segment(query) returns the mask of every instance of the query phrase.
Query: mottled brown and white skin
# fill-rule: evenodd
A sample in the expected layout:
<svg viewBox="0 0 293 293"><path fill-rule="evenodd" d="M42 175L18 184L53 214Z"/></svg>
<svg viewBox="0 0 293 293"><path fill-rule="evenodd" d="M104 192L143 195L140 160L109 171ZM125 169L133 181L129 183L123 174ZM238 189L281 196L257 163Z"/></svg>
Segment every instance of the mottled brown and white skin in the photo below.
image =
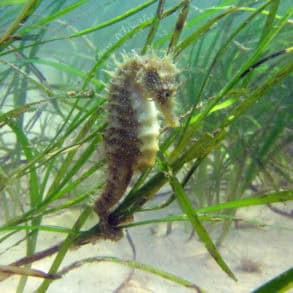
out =
<svg viewBox="0 0 293 293"><path fill-rule="evenodd" d="M131 55L133 56L124 57L124 61L117 66L117 70L112 75L112 79L108 89L109 93L108 112L108 126L104 135L106 155L108 162L108 176L104 191L94 204L94 209L100 218L101 225L105 229L111 226L108 222L108 215L111 209L122 197L135 171L142 171L154 165L157 152L159 148L158 142L159 128L158 114L161 112L165 119L167 126L174 127L179 123L173 112L173 104L172 99L176 92L176 79L177 71L176 67L168 56L162 58L153 55L147 56Z"/></svg>

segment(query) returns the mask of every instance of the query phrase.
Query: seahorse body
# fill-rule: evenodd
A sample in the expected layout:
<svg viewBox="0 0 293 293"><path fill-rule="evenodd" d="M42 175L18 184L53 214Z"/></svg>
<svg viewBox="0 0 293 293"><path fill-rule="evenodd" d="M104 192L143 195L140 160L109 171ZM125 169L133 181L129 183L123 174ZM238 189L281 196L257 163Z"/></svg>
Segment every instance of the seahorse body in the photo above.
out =
<svg viewBox="0 0 293 293"><path fill-rule="evenodd" d="M108 162L108 176L103 194L95 203L94 208L99 217L101 222L105 225L109 224L108 217L109 210L118 202L123 195L135 171L141 171L153 165L155 161L156 154L159 148L158 144L159 128L158 113L162 112L168 126L172 127L176 126L178 122L172 110L172 98L176 92L176 77L177 71L175 66L169 57L160 58L156 56L144 56L134 55L129 57L125 57L124 60L118 67L112 78L109 88L108 119L108 126L104 135L106 155Z"/></svg>

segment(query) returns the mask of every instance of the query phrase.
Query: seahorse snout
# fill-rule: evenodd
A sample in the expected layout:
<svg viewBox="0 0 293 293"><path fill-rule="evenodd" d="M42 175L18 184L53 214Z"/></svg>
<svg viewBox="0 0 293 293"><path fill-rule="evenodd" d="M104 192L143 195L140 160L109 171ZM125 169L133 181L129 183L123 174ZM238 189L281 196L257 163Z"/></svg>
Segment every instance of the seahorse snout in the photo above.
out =
<svg viewBox="0 0 293 293"><path fill-rule="evenodd" d="M174 101L170 100L163 103L157 103L158 105L158 107L163 116L163 118L167 127L178 127L179 125L179 121L173 109L173 102Z"/></svg>

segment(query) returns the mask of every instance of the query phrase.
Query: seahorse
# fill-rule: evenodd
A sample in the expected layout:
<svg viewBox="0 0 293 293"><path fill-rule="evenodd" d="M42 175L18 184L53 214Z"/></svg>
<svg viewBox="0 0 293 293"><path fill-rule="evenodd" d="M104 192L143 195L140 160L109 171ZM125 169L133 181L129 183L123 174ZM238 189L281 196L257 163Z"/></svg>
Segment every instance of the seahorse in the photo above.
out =
<svg viewBox="0 0 293 293"><path fill-rule="evenodd" d="M94 209L100 219L100 225L105 232L109 232L111 228L108 218L111 209L121 198L125 192L135 171L142 171L154 165L157 152L159 148L158 140L160 128L159 123L158 114L162 113L168 127L176 127L178 124L178 120L173 110L173 102L177 87L176 78L178 71L175 64L172 61L171 57L167 56L161 58L155 55L151 55L141 56L137 54L133 54L128 56L124 56L122 62L117 64L117 70L111 74L112 76L108 90L108 125L104 134L106 156L108 163L108 175L103 193L94 203Z"/></svg>

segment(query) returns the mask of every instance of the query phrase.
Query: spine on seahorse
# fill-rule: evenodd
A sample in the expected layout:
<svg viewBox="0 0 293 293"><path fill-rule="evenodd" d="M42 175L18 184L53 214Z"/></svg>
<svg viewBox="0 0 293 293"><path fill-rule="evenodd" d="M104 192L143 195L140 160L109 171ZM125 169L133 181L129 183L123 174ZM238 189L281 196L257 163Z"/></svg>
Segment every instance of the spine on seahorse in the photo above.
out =
<svg viewBox="0 0 293 293"><path fill-rule="evenodd" d="M173 127L177 125L177 120L172 111L172 97L176 92L176 82L175 80L177 72L176 68L169 57L160 58L156 56L142 56L134 55L129 57L125 57L123 62L118 67L112 78L109 88L108 115L108 126L105 132L104 137L106 154L108 162L108 175L105 189L100 198L95 203L94 208L99 217L102 222L107 222L110 209L118 202L125 192L133 174L137 170L141 171L154 164L156 155L158 148L159 124L158 119L158 112L162 112L168 126Z"/></svg>

